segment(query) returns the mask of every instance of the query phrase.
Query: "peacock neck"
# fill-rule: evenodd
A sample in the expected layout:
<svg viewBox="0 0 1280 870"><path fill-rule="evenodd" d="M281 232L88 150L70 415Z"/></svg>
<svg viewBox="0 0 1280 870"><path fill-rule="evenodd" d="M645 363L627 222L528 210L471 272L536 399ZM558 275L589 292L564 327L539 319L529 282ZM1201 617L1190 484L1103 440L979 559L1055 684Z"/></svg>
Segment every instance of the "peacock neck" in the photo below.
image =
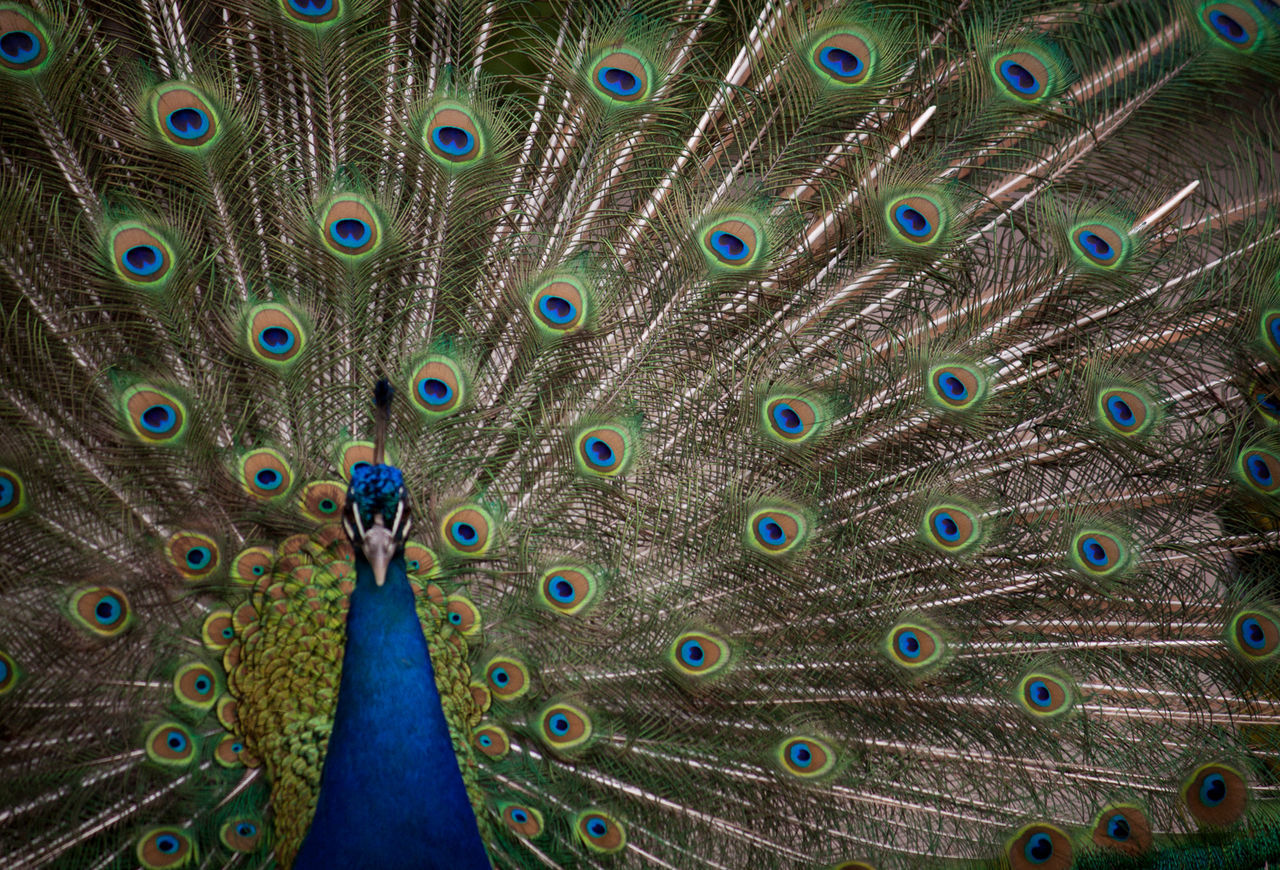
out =
<svg viewBox="0 0 1280 870"><path fill-rule="evenodd" d="M314 819L294 865L295 870L345 868L486 870L490 867L454 751L402 553L393 558L382 586L377 585L370 563L356 550L357 585L350 599L339 696Z"/></svg>

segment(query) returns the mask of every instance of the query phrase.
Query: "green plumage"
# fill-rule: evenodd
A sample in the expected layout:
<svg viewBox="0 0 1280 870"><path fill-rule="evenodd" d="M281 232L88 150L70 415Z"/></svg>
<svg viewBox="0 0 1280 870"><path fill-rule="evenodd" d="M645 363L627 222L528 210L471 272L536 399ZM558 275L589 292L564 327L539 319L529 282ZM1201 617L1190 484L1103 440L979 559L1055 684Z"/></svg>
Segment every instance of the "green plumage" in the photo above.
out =
<svg viewBox="0 0 1280 870"><path fill-rule="evenodd" d="M337 699L353 558L339 524L353 466L376 461L369 385L384 375L395 384L386 458L403 469L416 521L404 554L461 771L494 867L1099 868L1256 867L1279 860L1280 442L1280 11L1270 1L765 3L193 2L133 4L0 3L0 805L0 865L18 867L288 867L310 826Z"/></svg>

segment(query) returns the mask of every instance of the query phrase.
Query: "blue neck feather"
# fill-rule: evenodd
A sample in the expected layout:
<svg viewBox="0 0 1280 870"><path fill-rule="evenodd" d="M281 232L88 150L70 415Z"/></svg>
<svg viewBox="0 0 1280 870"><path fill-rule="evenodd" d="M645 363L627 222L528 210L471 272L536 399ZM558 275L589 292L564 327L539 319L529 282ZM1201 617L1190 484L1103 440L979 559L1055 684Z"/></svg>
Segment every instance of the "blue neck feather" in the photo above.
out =
<svg viewBox="0 0 1280 870"><path fill-rule="evenodd" d="M488 870L491 866L481 841L441 707L427 645L419 622L402 552L389 565L384 586L377 587L369 562L356 550L357 586L351 597L339 696L314 818L293 870L331 870L366 867L381 870L425 870L444 867L453 870Z"/></svg>

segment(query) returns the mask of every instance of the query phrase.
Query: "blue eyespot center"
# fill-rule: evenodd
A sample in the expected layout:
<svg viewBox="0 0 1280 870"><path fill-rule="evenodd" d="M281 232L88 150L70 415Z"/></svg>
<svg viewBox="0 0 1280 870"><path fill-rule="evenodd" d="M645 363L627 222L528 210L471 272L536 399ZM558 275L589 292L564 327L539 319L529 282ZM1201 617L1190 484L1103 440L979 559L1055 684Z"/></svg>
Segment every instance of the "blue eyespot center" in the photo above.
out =
<svg viewBox="0 0 1280 870"><path fill-rule="evenodd" d="M123 262L127 270L140 277L145 277L155 274L163 265L164 259L161 250L152 244L131 246L123 255Z"/></svg>
<svg viewBox="0 0 1280 870"><path fill-rule="evenodd" d="M608 833L608 826L604 821L598 818L593 818L587 823L586 827L588 834L594 838L600 838L604 836Z"/></svg>
<svg viewBox="0 0 1280 870"><path fill-rule="evenodd" d="M1052 840L1046 833L1036 833L1029 838L1024 849L1024 856L1033 863L1041 864L1047 861L1052 857L1054 852Z"/></svg>
<svg viewBox="0 0 1280 870"><path fill-rule="evenodd" d="M166 404L155 404L145 409L140 416L140 422L143 428L154 434L162 434L167 432L175 426L177 421L177 414L173 406Z"/></svg>
<svg viewBox="0 0 1280 870"><path fill-rule="evenodd" d="M750 252L749 247L743 239L729 232L719 230L711 233L711 244L717 253L726 259L736 261L744 259Z"/></svg>
<svg viewBox="0 0 1280 870"><path fill-rule="evenodd" d="M705 659L705 651L700 643L695 640L687 640L681 646L680 652L682 660L688 665L695 667L701 666Z"/></svg>
<svg viewBox="0 0 1280 870"><path fill-rule="evenodd" d="M1201 802L1210 807L1218 806L1226 799L1228 790L1225 778L1220 774L1214 773L1204 777L1200 790Z"/></svg>
<svg viewBox="0 0 1280 870"><path fill-rule="evenodd" d="M489 747L493 744L493 740L491 736L487 734L483 734L478 738L478 742L481 746L485 747Z"/></svg>
<svg viewBox="0 0 1280 870"><path fill-rule="evenodd" d="M1248 457L1247 462L1247 469L1252 479L1258 484L1263 487L1268 487L1272 485L1273 481L1273 476L1269 465L1262 456L1255 454Z"/></svg>
<svg viewBox="0 0 1280 870"><path fill-rule="evenodd" d="M436 147L448 155L460 157L468 154L474 149L475 137L468 131L460 127L449 125L442 125L434 128L431 132L432 140Z"/></svg>
<svg viewBox="0 0 1280 870"><path fill-rule="evenodd" d="M562 576L556 575L551 580L549 584L550 593L554 599L562 603L572 603L576 596L573 584Z"/></svg>
<svg viewBox="0 0 1280 870"><path fill-rule="evenodd" d="M789 404L779 403L773 409L773 420L780 430L788 434L801 434L804 430L804 425L800 416Z"/></svg>
<svg viewBox="0 0 1280 870"><path fill-rule="evenodd" d="M562 736L568 732L570 727L568 718L563 714L558 713L549 718L548 726L554 734Z"/></svg>
<svg viewBox="0 0 1280 870"><path fill-rule="evenodd" d="M95 606L95 617L100 624L109 625L117 621L122 613L122 606L120 601L116 596L109 595L103 597Z"/></svg>
<svg viewBox="0 0 1280 870"><path fill-rule="evenodd" d="M786 535L781 525L776 520L766 517L760 520L757 525L757 531L763 541L768 544L773 545L780 545L786 543Z"/></svg>
<svg viewBox="0 0 1280 870"><path fill-rule="evenodd" d="M1117 814L1109 818L1107 832L1110 837L1118 841L1127 841L1131 835L1131 827L1129 822L1123 815Z"/></svg>
<svg viewBox="0 0 1280 870"><path fill-rule="evenodd" d="M948 511L939 511L934 517L933 523L934 529L940 538L949 543L956 543L960 538L961 534L959 525Z"/></svg>
<svg viewBox="0 0 1280 870"><path fill-rule="evenodd" d="M834 75L840 78L855 78L861 75L865 68L865 64L858 56L851 52L835 46L826 46L819 51L819 63Z"/></svg>
<svg viewBox="0 0 1280 870"><path fill-rule="evenodd" d="M213 687L213 682L208 676L199 676L194 683L194 688L198 694L205 695L209 693Z"/></svg>
<svg viewBox="0 0 1280 870"><path fill-rule="evenodd" d="M455 612L450 613L448 618L450 622L455 625L460 625L462 622L462 618L461 613Z"/></svg>
<svg viewBox="0 0 1280 870"><path fill-rule="evenodd" d="M1082 541L1080 546L1082 554L1089 563L1097 567L1105 567L1109 564L1110 559L1102 543L1096 537L1087 537Z"/></svg>
<svg viewBox="0 0 1280 870"><path fill-rule="evenodd" d="M418 383L417 389L420 398L429 405L438 406L446 404L451 401L454 395L454 390L447 382L439 378L430 377L421 379Z"/></svg>
<svg viewBox="0 0 1280 870"><path fill-rule="evenodd" d="M230 639L234 638L234 630L230 627L226 627L220 632L221 636L225 639Z"/></svg>
<svg viewBox="0 0 1280 870"><path fill-rule="evenodd" d="M1098 234L1088 230L1082 230L1077 237L1077 241L1085 252L1095 259L1103 261L1112 259L1115 255L1114 247Z"/></svg>
<svg viewBox="0 0 1280 870"><path fill-rule="evenodd" d="M900 652L905 656L909 658L916 658L920 655L921 646L920 642L916 634L912 631L907 630L898 635L897 645Z"/></svg>
<svg viewBox="0 0 1280 870"><path fill-rule="evenodd" d="M577 316L577 309L569 300L553 294L547 293L539 297L538 306L540 312L548 320L558 325L564 325L573 321Z"/></svg>
<svg viewBox="0 0 1280 870"><path fill-rule="evenodd" d="M236 827L236 833L242 837L250 837L256 834L257 830L256 826L248 822L240 822Z"/></svg>
<svg viewBox="0 0 1280 870"><path fill-rule="evenodd" d="M292 330L279 326L272 326L259 331L258 340L260 346L269 353L280 355L289 352L294 346L297 341Z"/></svg>
<svg viewBox="0 0 1280 870"><path fill-rule="evenodd" d="M235 742L231 744L231 749L234 754L238 754L244 750L243 744L239 742Z"/></svg>
<svg viewBox="0 0 1280 870"><path fill-rule="evenodd" d="M1028 695L1032 702L1040 707L1050 707L1052 700L1052 694L1049 688L1043 680L1036 680L1031 683L1028 690Z"/></svg>
<svg viewBox="0 0 1280 870"><path fill-rule="evenodd" d="M947 398L956 401L961 401L968 398L969 390L961 379L950 372L945 371L939 374L937 381L939 387Z"/></svg>
<svg viewBox="0 0 1280 870"><path fill-rule="evenodd" d="M469 546L474 544L479 540L479 535L475 527L470 523L458 521L452 524L451 529L451 533L454 539L465 546Z"/></svg>
<svg viewBox="0 0 1280 870"><path fill-rule="evenodd" d="M330 229L331 238L338 244L344 247L353 249L359 248L368 243L372 235L372 227L367 222L354 218L345 218L332 222Z"/></svg>
<svg viewBox="0 0 1280 870"><path fill-rule="evenodd" d="M14 64L28 63L40 54L40 44L36 35L28 31L18 30L12 30L0 35L0 57Z"/></svg>
<svg viewBox="0 0 1280 870"><path fill-rule="evenodd" d="M0 509L6 508L15 500L17 489L15 485L8 479L4 477L0 477Z"/></svg>
<svg viewBox="0 0 1280 870"><path fill-rule="evenodd" d="M518 824L525 824L528 820L528 816L525 811L518 809L513 809L511 813L511 819Z"/></svg>
<svg viewBox="0 0 1280 870"><path fill-rule="evenodd" d="M337 508L336 502L333 499L325 498L319 501L317 506L320 512L325 513L333 513ZM416 569L416 559L413 563Z"/></svg>
<svg viewBox="0 0 1280 870"><path fill-rule="evenodd" d="M185 107L173 111L168 114L166 121L169 130L178 137L185 140L192 140L200 138L207 134L210 128L210 121L208 115L203 111L194 107Z"/></svg>
<svg viewBox="0 0 1280 870"><path fill-rule="evenodd" d="M1118 397L1113 396L1107 400L1107 407L1114 421L1121 426L1131 426L1135 421L1136 417L1128 403Z"/></svg>
<svg viewBox="0 0 1280 870"><path fill-rule="evenodd" d="M278 488L283 482L283 476L278 470L270 468L265 468L257 471L254 477L255 482L258 487L264 489L269 490Z"/></svg>
<svg viewBox="0 0 1280 870"><path fill-rule="evenodd" d="M291 8L302 16L311 17L319 17L329 14L333 7L333 0L289 0L289 4Z"/></svg>
<svg viewBox="0 0 1280 870"><path fill-rule="evenodd" d="M175 731L169 731L166 737L167 746L172 750L176 752L181 752L185 750L187 746L187 739L181 732Z"/></svg>
<svg viewBox="0 0 1280 870"><path fill-rule="evenodd" d="M493 670L491 677L492 681L499 686L504 686L508 684L510 680L510 676L505 669L500 667Z"/></svg>
<svg viewBox="0 0 1280 870"><path fill-rule="evenodd" d="M1009 86L1019 93L1025 95L1033 95L1039 90L1040 86L1034 74L1025 67L1013 60L1005 60L1000 65L999 69L1002 77Z"/></svg>
<svg viewBox="0 0 1280 870"><path fill-rule="evenodd" d="M922 238L930 234L932 230L932 225L925 215L918 210L909 205L904 204L898 206L894 211L895 220L900 228L909 235L916 238Z"/></svg>
<svg viewBox="0 0 1280 870"><path fill-rule="evenodd" d="M175 837L168 834L163 834L155 838L154 844L159 852L166 854L172 854L177 852L180 847L180 841Z"/></svg>
<svg viewBox="0 0 1280 870"><path fill-rule="evenodd" d="M790 760L795 766L803 768L810 766L813 759L812 752L807 744L802 742L797 742L791 746L788 752L788 756Z"/></svg>
<svg viewBox="0 0 1280 870"><path fill-rule="evenodd" d="M616 456L614 450L604 441L595 437L587 437L584 446L588 460L594 465L601 468L608 468L616 464Z"/></svg>
<svg viewBox="0 0 1280 870"><path fill-rule="evenodd" d="M641 90L642 82L640 78L631 72L617 67L605 66L600 69L597 74L597 81L606 91L617 96L624 97L634 96Z"/></svg>
<svg viewBox="0 0 1280 870"><path fill-rule="evenodd" d="M1249 32L1235 19L1221 10L1214 10L1209 13L1209 21L1216 31L1228 41L1237 44L1243 44L1249 40Z"/></svg>
<svg viewBox="0 0 1280 870"><path fill-rule="evenodd" d="M1253 617L1249 617L1241 622L1241 634L1246 645L1253 649L1258 650L1263 649L1266 644L1266 636L1265 631L1259 620Z"/></svg>
<svg viewBox="0 0 1280 870"><path fill-rule="evenodd" d="M207 566L210 562L212 558L212 552L208 547L202 546L190 547L185 555L185 561L188 567L194 570L198 570Z"/></svg>

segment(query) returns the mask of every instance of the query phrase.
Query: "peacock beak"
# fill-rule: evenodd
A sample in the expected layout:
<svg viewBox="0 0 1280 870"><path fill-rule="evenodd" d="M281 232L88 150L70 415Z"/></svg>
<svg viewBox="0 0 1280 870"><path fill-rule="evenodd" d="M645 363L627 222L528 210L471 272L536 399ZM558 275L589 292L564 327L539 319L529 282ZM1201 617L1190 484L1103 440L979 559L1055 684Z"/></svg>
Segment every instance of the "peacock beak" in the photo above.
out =
<svg viewBox="0 0 1280 870"><path fill-rule="evenodd" d="M377 586L381 587L384 584L388 568L397 548L397 543L393 534L385 525L382 516L377 516L373 527L368 530L361 541L361 547L372 568Z"/></svg>

